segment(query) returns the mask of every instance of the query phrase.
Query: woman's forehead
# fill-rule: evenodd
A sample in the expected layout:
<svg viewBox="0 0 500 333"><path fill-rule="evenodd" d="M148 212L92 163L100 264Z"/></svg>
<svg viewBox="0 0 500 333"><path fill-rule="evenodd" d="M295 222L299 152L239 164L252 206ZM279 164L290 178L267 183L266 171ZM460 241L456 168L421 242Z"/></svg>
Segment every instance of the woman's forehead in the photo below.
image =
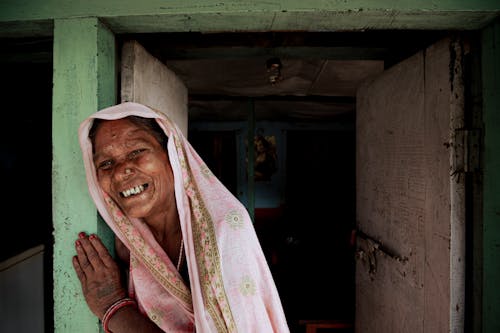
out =
<svg viewBox="0 0 500 333"><path fill-rule="evenodd" d="M96 131L94 143L95 147L94 147L96 154L100 151L123 146L129 146L139 142L147 142L156 141L152 135L143 128L126 119L120 119L118 120L112 120L103 122Z"/></svg>
<svg viewBox="0 0 500 333"><path fill-rule="evenodd" d="M148 132L143 126L138 125L126 118L121 119L113 120L108 120L101 123L97 129L95 134L96 140L108 137L113 139L121 137L125 138L132 136L141 132L140 135L143 135Z"/></svg>

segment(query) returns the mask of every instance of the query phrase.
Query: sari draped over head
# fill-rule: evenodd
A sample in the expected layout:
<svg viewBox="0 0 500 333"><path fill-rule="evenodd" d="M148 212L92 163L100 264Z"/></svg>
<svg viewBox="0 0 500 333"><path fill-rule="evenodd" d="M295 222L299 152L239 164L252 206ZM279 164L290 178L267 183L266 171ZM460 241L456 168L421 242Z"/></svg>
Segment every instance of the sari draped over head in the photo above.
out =
<svg viewBox="0 0 500 333"><path fill-rule="evenodd" d="M200 333L221 332L260 333L289 331L277 290L251 221L245 208L211 172L175 124L164 114L141 104L126 102L102 110L92 115L81 123L79 133L89 191L101 216L130 251L129 294L137 300L140 311L146 315L165 332L196 332ZM157 242L146 224L139 219L127 217L116 204L99 186L93 160L92 145L88 135L94 119L114 120L133 115L155 119L168 138L168 153L174 176L175 193L187 261L190 287L186 285L175 266Z"/></svg>

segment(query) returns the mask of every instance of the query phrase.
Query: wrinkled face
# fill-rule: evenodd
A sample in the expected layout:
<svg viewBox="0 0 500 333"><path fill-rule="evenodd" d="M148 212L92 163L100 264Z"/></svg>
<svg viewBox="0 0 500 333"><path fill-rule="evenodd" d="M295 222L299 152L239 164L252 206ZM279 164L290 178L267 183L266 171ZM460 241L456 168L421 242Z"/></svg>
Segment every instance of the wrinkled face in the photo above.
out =
<svg viewBox="0 0 500 333"><path fill-rule="evenodd" d="M144 129L137 126L127 119L104 121L97 130L95 136L94 159L99 185L118 204L125 214L131 217L144 218L152 217L164 210L169 200L174 200L174 179L168 156L154 136Z"/></svg>

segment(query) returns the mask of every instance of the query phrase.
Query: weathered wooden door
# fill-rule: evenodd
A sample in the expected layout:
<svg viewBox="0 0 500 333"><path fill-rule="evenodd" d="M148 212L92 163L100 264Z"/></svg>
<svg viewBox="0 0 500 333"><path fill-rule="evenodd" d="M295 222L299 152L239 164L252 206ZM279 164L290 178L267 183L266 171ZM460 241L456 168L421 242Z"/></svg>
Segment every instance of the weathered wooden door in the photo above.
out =
<svg viewBox="0 0 500 333"><path fill-rule="evenodd" d="M168 115L179 127L187 138L188 120L187 89L182 81L164 64L145 50L143 46L136 41L128 41L124 43L122 50L121 75L121 101L124 102L128 101L141 103L164 113Z"/></svg>
<svg viewBox="0 0 500 333"><path fill-rule="evenodd" d="M357 221L356 306L356 332L383 333L463 332L464 302L465 217L464 196L464 137L464 99L462 73L462 47L459 41L446 38L387 70L381 75L362 85L357 94L357 150L356 154L357 172Z"/></svg>

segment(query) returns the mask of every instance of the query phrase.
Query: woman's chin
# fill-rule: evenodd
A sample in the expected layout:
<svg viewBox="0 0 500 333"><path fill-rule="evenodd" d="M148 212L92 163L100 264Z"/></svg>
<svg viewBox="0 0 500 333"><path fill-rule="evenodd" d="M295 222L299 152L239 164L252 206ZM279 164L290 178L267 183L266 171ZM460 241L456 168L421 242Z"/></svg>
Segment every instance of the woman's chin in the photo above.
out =
<svg viewBox="0 0 500 333"><path fill-rule="evenodd" d="M127 216L131 218L143 218L147 216L149 212L149 208L147 204L141 203L138 201L134 202L127 202L122 204L121 206L123 213Z"/></svg>

